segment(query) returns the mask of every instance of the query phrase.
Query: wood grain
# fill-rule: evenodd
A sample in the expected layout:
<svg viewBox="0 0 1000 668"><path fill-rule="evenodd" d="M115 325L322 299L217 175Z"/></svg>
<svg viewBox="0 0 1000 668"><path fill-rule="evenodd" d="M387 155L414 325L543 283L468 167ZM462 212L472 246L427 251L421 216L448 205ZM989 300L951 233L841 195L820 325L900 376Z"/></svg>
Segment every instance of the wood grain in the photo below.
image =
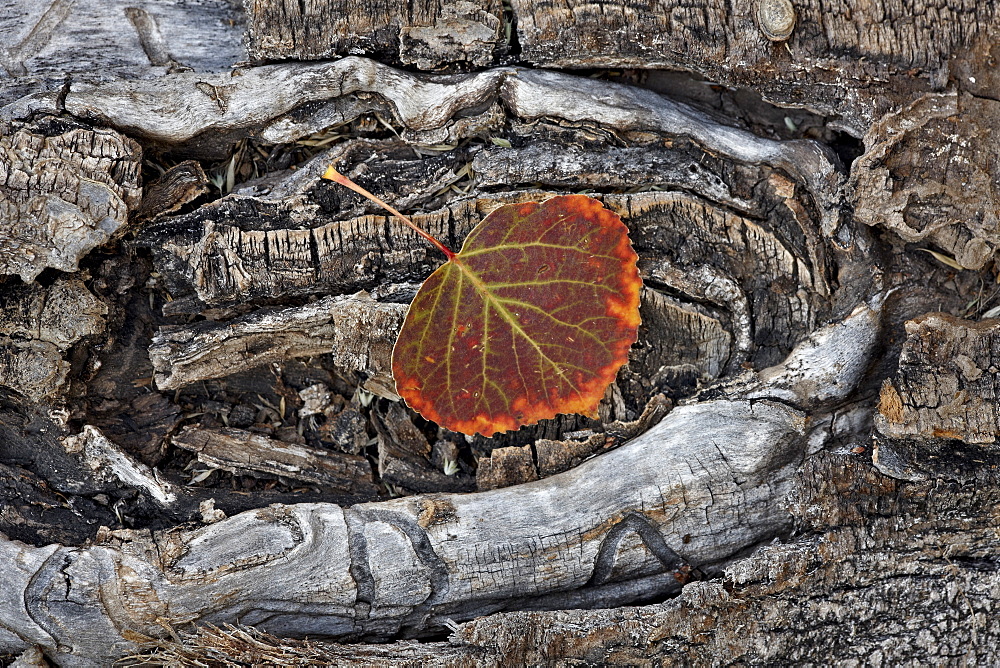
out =
<svg viewBox="0 0 1000 668"><path fill-rule="evenodd" d="M124 635L127 630L153 636L164 635L159 617L215 623L236 614L245 622L279 634L358 634L381 637L406 629L437 628L445 617L463 619L504 608L528 596L544 606L622 601L642 591L674 592L679 585L673 574L690 559L707 572L740 550L786 528L790 517L773 502L788 492L791 475L804 453L807 436L804 415L777 404L718 401L676 409L656 427L626 446L545 481L477 494L419 496L347 508L326 504L278 506L239 515L196 530L158 535L155 553L148 533L109 533L101 544L86 549L36 548L0 539L0 552L21 566L6 575L0 606L12 612L6 627L68 659L71 653L97 661L115 658L135 646ZM58 611L67 599L88 612L72 620L61 618ZM740 512L707 501L730 496L740 498ZM660 464L653 469L640 464L652 455Z"/></svg>

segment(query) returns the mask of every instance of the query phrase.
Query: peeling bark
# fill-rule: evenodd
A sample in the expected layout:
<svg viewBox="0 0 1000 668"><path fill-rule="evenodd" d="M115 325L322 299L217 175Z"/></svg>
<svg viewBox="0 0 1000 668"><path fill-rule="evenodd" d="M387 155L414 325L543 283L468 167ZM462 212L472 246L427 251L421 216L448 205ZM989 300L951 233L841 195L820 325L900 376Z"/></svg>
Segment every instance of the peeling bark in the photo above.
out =
<svg viewBox="0 0 1000 668"><path fill-rule="evenodd" d="M855 206L860 221L892 230L908 243L933 243L962 267L979 270L992 260L1000 243L1000 175L991 156L997 149L996 129L1000 113L1000 102L952 93L922 97L897 113L886 116L873 126L866 137L867 149L853 173Z"/></svg>
<svg viewBox="0 0 1000 668"><path fill-rule="evenodd" d="M487 66L492 64L502 36L502 8L498 0L483 3L461 2L423 2L404 5L388 3L378 6L347 2L312 7L301 3L278 0L247 0L249 55L252 60L313 60L348 54L367 56L416 66L421 70L436 69L443 66Z"/></svg>
<svg viewBox="0 0 1000 668"><path fill-rule="evenodd" d="M13 389L33 400L38 401L57 394L65 383L70 366L64 357L71 346L85 337L98 335L104 332L107 305L90 293L80 279L61 279L47 288L43 288L37 284L7 284L0 295L0 384Z"/></svg>
<svg viewBox="0 0 1000 668"><path fill-rule="evenodd" d="M139 209L134 213L137 219L154 218L159 215L173 213L208 192L208 179L199 163L192 161L185 161L169 169L157 179L146 186L146 190Z"/></svg>
<svg viewBox="0 0 1000 668"><path fill-rule="evenodd" d="M203 322L197 325L161 331L153 338L150 353L157 387L162 390L171 390L202 380L221 377L267 364L299 357L318 355L333 351L335 362L340 368L365 372L371 377L372 387L386 387L385 393L393 399L390 365L390 355L395 332L401 327L406 308L399 304L379 304L363 293L349 296L329 297L305 306L276 310L265 310L224 323Z"/></svg>
<svg viewBox="0 0 1000 668"><path fill-rule="evenodd" d="M992 49L999 27L993 6L841 6L796 1L797 23L784 43L764 39L751 2L596 6L450 3L371 8L349 3L319 16L309 3L247 0L249 65L236 43L243 16L228 2L101 4L55 2L0 11L0 64L11 76L0 83L0 185L0 467L0 606L0 656L97 666L174 637L199 642L188 625L246 623L263 631L231 634L262 652L261 635L387 641L453 632L446 642L286 647L322 664L486 666L549 663L997 662L991 612L997 590L994 323L975 319L995 312L996 190ZM644 281L640 341L602 403L599 419L567 416L490 440L447 433L397 404L387 368L393 334L417 286L441 261L411 234L354 195L318 180L328 162L380 195L453 247L496 206L585 189L620 214L631 230ZM712 86L675 74L627 67L679 67L710 78ZM535 68L615 67L586 76ZM753 92L797 110L767 107ZM841 131L866 139L861 153Z"/></svg>
<svg viewBox="0 0 1000 668"><path fill-rule="evenodd" d="M597 5L573 1L557 5L514 0L510 6L511 38L496 33L492 46L496 61L503 58L516 40L519 58L535 66L551 68L606 68L681 69L727 85L753 87L780 106L804 106L824 114L839 116L839 122L858 137L884 113L923 93L942 90L950 80L972 94L989 96L997 87L995 75L978 64L989 60L1000 26L994 7L971 2L929 7L926 3L827 2L796 0L794 27L788 40L771 41L760 26L757 0L680 2L669 0L641 3L610 2ZM305 15L281 0L257 0L247 4L255 59L299 58L306 60L327 56L365 53L375 49L383 62L413 64L425 70L459 66L468 58L456 57L450 39L441 39L417 57L405 53L405 43L381 26L393 22L388 16L371 19L367 7L344 1L331 13ZM489 51L488 43L475 41L483 58ZM447 35L452 25L446 18L439 29Z"/></svg>
<svg viewBox="0 0 1000 668"><path fill-rule="evenodd" d="M0 164L0 274L18 274L24 282L32 282L47 266L69 272L75 271L80 258L112 237L126 221L129 212L137 206L141 193L139 186L141 150L136 142L112 130L97 130L54 122L47 127L22 127L0 138L0 149L6 154ZM20 223L28 220L34 223L29 226Z"/></svg>
<svg viewBox="0 0 1000 668"><path fill-rule="evenodd" d="M906 338L900 358L897 375L883 385L876 421L880 433L891 439L952 439L983 446L995 443L1000 431L998 422L996 382L997 374L993 352L996 348L1000 327L994 320L978 322L960 320L946 314L928 314L906 323Z"/></svg>

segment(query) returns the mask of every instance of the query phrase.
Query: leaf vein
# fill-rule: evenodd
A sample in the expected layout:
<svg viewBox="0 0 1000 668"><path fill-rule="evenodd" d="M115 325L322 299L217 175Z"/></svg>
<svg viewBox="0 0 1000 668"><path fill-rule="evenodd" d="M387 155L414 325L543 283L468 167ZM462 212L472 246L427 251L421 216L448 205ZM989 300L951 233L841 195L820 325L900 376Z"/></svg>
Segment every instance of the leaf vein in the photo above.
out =
<svg viewBox="0 0 1000 668"><path fill-rule="evenodd" d="M496 297L497 301L506 304L512 304L532 310L540 314L556 323L565 327L579 331L582 334L594 340L601 347L607 350L607 347L601 339L588 330L579 325L570 323L560 320L547 311L535 305L520 300Z"/></svg>
<svg viewBox="0 0 1000 668"><path fill-rule="evenodd" d="M574 246L570 246L541 242L527 242L517 244L492 246L471 251L463 251L461 255L463 259L467 260L468 258L492 252L496 252L504 250L520 250L533 247L550 248L565 251L573 251L593 257L611 260L618 262L624 262L623 258L617 256L593 253L585 249Z"/></svg>
<svg viewBox="0 0 1000 668"><path fill-rule="evenodd" d="M445 355L446 361L446 386L453 415L457 413L457 409L455 405L455 398L452 381L452 355L454 339L459 309L461 302L461 296L464 285L464 279L465 273L460 271L458 277L458 284L453 306L447 347Z"/></svg>
<svg viewBox="0 0 1000 668"><path fill-rule="evenodd" d="M546 287L555 284L560 284L579 285L610 292L616 294L620 292L613 287L598 283L572 279L548 279L550 280L529 281L505 283L483 283L491 289L500 289L530 286Z"/></svg>
<svg viewBox="0 0 1000 668"><path fill-rule="evenodd" d="M528 335L518 321L500 301L496 295L492 294L479 277L469 268L463 264L457 264L463 275L468 275L474 286L483 296L485 301L492 305L494 309L511 328L513 332L528 341L542 360L550 365L556 373L578 396L582 397L583 393L564 373L561 366L546 355L535 340ZM547 397L547 388L542 388Z"/></svg>

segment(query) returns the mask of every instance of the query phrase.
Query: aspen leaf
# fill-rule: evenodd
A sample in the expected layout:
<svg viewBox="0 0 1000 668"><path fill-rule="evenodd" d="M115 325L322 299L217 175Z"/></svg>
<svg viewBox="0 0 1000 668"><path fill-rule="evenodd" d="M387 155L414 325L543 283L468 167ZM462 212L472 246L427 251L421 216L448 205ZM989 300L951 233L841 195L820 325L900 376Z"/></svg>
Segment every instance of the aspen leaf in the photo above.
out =
<svg viewBox="0 0 1000 668"><path fill-rule="evenodd" d="M487 436L568 412L595 416L598 404L638 338L640 281L636 257L621 219L595 199L582 195L564 195L537 202L501 206L475 227L457 255L418 229L448 258L424 283L411 304L393 350L392 367L397 393L419 414L450 430ZM376 200L413 227L412 223L331 168L323 175Z"/></svg>

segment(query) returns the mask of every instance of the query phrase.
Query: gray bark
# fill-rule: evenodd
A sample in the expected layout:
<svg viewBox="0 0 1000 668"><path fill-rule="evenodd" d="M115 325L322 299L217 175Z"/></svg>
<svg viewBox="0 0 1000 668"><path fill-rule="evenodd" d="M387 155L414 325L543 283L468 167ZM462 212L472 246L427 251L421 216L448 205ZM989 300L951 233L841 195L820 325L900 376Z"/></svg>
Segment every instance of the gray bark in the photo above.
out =
<svg viewBox="0 0 1000 668"><path fill-rule="evenodd" d="M504 18L510 29L495 36L494 62L513 57L541 68L625 68L685 70L725 85L750 87L781 106L803 107L838 118L838 124L859 137L883 114L923 93L953 88L989 98L998 86L994 68L987 66L998 34L996 7L970 1L938 5L916 2L830 2L798 0L792 4L796 21L788 39L776 42L769 39L758 18L760 5L778 4L775 0L718 0L585 3L574 0L556 5L514 0ZM445 35L458 27L444 19L439 30L445 34L430 53L408 54L405 39L378 41L421 18L378 17L392 29L381 32L364 17L368 12L352 2L338 2L332 12L303 12L292 2L258 0L246 3L252 34L252 57L259 60L294 58L306 60L331 56L378 52L379 59L431 69L462 66L464 58L456 58ZM426 8L413 7L413 15L432 15L441 10L431 2ZM353 16L361 24L351 32L343 30Z"/></svg>
<svg viewBox="0 0 1000 668"><path fill-rule="evenodd" d="M248 64L238 46L244 15L227 3L125 5L56 1L45 7L2 10L0 144L0 496L0 655L100 666L142 649L177 657L197 647L333 663L478 666L572 662L595 663L996 662L997 631L989 616L997 590L994 325L963 319L992 312L996 233L995 101L979 97L996 77L983 53L999 31L990 7L905 8L798 3L796 26L785 43L766 40L750 3L694 5L588 6L434 4L319 12L308 3L246 2ZM397 400L387 368L392 339L416 286L441 262L413 233L319 176L331 162L454 248L486 213L503 204L587 189L624 219L640 257L643 325L630 359L593 418L566 416L495 438L459 438L415 417ZM536 67L680 67L727 86L748 86L774 102L839 115L836 121L770 106L656 71L595 79ZM294 637L387 641L447 632L447 642L301 646ZM865 139L858 160L838 144L838 128ZM257 627L225 634L204 626L237 623Z"/></svg>

